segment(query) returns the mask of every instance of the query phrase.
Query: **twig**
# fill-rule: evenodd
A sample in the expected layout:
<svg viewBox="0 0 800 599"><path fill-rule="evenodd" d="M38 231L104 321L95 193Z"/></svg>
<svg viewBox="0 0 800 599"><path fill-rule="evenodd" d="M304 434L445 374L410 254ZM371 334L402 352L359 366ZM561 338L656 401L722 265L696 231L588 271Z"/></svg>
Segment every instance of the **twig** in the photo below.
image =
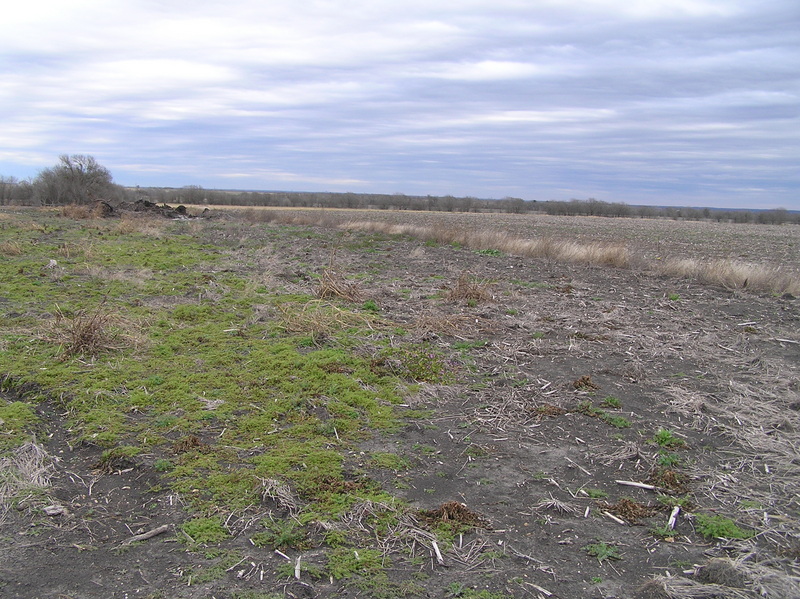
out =
<svg viewBox="0 0 800 599"><path fill-rule="evenodd" d="M169 531L170 526L166 524L141 534L135 535L122 543L121 542L121 546L129 545L135 542L142 541L146 540L163 533Z"/></svg>
<svg viewBox="0 0 800 599"><path fill-rule="evenodd" d="M444 565L444 561L442 555L436 542L437 541L431 541L431 543L435 553L437 562L441 565Z"/></svg>
<svg viewBox="0 0 800 599"><path fill-rule="evenodd" d="M644 483L634 482L633 481L615 480L616 483L622 485L635 487L644 489L649 490L660 490L660 488L656 486Z"/></svg>
<svg viewBox="0 0 800 599"><path fill-rule="evenodd" d="M602 514L606 516L619 524L624 525L626 525L626 522L607 511L602 511Z"/></svg>
<svg viewBox="0 0 800 599"><path fill-rule="evenodd" d="M669 529L674 529L676 524L676 520L681 508L679 505L674 506L669 519L668 524Z"/></svg>

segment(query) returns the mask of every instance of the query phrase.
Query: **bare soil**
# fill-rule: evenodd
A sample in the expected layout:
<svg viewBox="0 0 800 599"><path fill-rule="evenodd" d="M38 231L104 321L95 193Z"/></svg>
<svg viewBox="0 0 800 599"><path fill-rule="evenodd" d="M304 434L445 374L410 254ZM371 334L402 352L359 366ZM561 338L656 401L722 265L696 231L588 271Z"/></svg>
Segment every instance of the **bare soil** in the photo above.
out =
<svg viewBox="0 0 800 599"><path fill-rule="evenodd" d="M430 548L414 547L425 558L390 573L394 581L413 581L406 596L455 597L482 590L511 597L609 598L667 597L647 584L655 575L696 579L692 572L715 557L742 558L767 566L788 585L765 596L790 599L800 557L800 300L716 288L630 270L558 264L390 238L356 247L367 235L354 234L335 243L326 229L254 250L264 225L242 228L240 239L216 238L211 230L197 233L229 248L229 267L258 279L282 280L287 290L308 292L336 246L336 268L380 307L380 317L405 327L452 356L456 384L423 386L407 401L422 414L395 433L373 437L350 455L352 467L371 468L365 456L374 451L392 451L406 458L412 467L395 472L373 468L369 473L387 489L431 517L456 518L470 514L472 528L442 549L441 564ZM237 538L222 545L246 557L214 580L193 582L190 574L214 563L214 554L188 553L173 526L187 518L176 495L152 489L161 483L155 473L124 462L100 470L98 448L71 445L64 414L44 404L40 412L47 422L46 450L55 458L51 478L54 516L12 509L0 527L0 595L9 599L179 597L230 599L269 593L290 597L350 597L370 595L342 581L282 578L275 574L286 558ZM758 536L747 540L705 538L697 529L697 513L724 515ZM447 294L466 272L486 293L484 299L447 300ZM654 535L652 528L665 526L672 511L664 497L686 498L672 535ZM667 448L652 441L659 429L669 430L684 445ZM128 545L133 536L167 524L170 531ZM591 555L591 545L615 547L617 559ZM757 596L755 587L740 579L742 596ZM744 254L733 237L725 254ZM617 481L651 484L655 490L626 485ZM312 548L302 558L312 564L318 555ZM671 240L670 222L658 235Z"/></svg>

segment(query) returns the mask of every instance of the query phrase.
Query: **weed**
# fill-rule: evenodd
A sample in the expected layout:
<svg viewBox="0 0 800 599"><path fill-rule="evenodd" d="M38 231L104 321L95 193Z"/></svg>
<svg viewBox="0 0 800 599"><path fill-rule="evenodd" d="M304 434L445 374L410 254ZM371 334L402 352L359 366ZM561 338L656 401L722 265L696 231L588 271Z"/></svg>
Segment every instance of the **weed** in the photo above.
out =
<svg viewBox="0 0 800 599"><path fill-rule="evenodd" d="M661 526L657 526L650 528L650 532L657 538L662 539L674 539L676 532L668 525L666 524Z"/></svg>
<svg viewBox="0 0 800 599"><path fill-rule="evenodd" d="M657 459L657 463L661 466L668 467L673 467L678 466L681 462L681 458L676 454L669 452L665 451L663 450L659 450L659 454Z"/></svg>
<svg viewBox="0 0 800 599"><path fill-rule="evenodd" d="M685 447L686 443L684 440L676 436L671 430L661 428L657 431L652 438L651 441L661 447L671 449Z"/></svg>
<svg viewBox="0 0 800 599"><path fill-rule="evenodd" d="M507 599L508 596L503 593L490 591L487 589L478 590L473 588L468 587L461 583L455 582L448 585L446 594L445 595L446 598L461 599Z"/></svg>
<svg viewBox="0 0 800 599"><path fill-rule="evenodd" d="M602 404L606 407L610 408L619 409L621 406L621 402L618 398L611 396L607 396L602 400Z"/></svg>
<svg viewBox="0 0 800 599"><path fill-rule="evenodd" d="M164 473L170 471L174 468L174 464L170 460L161 458L163 459L158 459L154 462L153 467L155 471Z"/></svg>
<svg viewBox="0 0 800 599"><path fill-rule="evenodd" d="M608 497L608 493L600 489L586 488L584 490L590 498L596 499L600 499Z"/></svg>
<svg viewBox="0 0 800 599"><path fill-rule="evenodd" d="M666 297L671 301L678 301L682 298L681 297L679 294L675 293L671 293Z"/></svg>
<svg viewBox="0 0 800 599"><path fill-rule="evenodd" d="M495 249L480 249L475 251L476 254L486 256L493 256L498 257L503 255L502 251Z"/></svg>
<svg viewBox="0 0 800 599"><path fill-rule="evenodd" d="M598 416L599 418L606 423L617 428L629 428L631 425L631 421L624 417L616 415L611 415L604 412Z"/></svg>
<svg viewBox="0 0 800 599"><path fill-rule="evenodd" d="M603 542L598 542L584 546L583 548L589 556L596 557L600 563L607 560L619 560L621 557L618 548L614 545Z"/></svg>
<svg viewBox="0 0 800 599"><path fill-rule="evenodd" d="M715 515L697 514L695 518L696 531L705 537L710 539L714 538L735 539L746 539L752 537L754 533L742 529L732 520L720 515Z"/></svg>

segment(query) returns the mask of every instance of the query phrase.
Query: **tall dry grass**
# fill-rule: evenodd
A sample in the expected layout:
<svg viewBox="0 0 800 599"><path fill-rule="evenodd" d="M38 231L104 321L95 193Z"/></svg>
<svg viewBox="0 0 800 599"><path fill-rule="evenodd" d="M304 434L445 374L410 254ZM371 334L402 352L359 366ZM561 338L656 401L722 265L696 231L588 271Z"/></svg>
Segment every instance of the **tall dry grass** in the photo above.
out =
<svg viewBox="0 0 800 599"><path fill-rule="evenodd" d="M707 283L724 286L729 289L749 289L754 291L796 295L800 294L800 281L796 276L785 272L777 267L743 262L732 260L717 260L705 262L694 259L667 259L656 267L657 272L669 276L691 278Z"/></svg>
<svg viewBox="0 0 800 599"><path fill-rule="evenodd" d="M438 228L409 225L401 225L372 221L350 221L339 226L351 230L378 232L391 235L406 235L427 241L449 244L458 244L475 250L492 249L519 256L549 259L562 262L598 265L626 268L630 266L631 258L629 251L625 245L599 242L579 243L567 240L558 240L550 238L532 239L525 239L497 230L481 231L453 228Z"/></svg>

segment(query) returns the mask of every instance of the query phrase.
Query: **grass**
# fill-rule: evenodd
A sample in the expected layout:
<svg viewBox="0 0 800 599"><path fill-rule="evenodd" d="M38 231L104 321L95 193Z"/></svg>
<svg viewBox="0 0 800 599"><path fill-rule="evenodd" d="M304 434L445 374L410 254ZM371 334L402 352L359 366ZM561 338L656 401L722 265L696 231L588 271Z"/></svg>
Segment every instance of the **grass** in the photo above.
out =
<svg viewBox="0 0 800 599"><path fill-rule="evenodd" d="M712 539L746 539L752 537L753 533L740 528L735 522L728 518L720 515L696 514L695 519L695 526L698 533L707 538Z"/></svg>

